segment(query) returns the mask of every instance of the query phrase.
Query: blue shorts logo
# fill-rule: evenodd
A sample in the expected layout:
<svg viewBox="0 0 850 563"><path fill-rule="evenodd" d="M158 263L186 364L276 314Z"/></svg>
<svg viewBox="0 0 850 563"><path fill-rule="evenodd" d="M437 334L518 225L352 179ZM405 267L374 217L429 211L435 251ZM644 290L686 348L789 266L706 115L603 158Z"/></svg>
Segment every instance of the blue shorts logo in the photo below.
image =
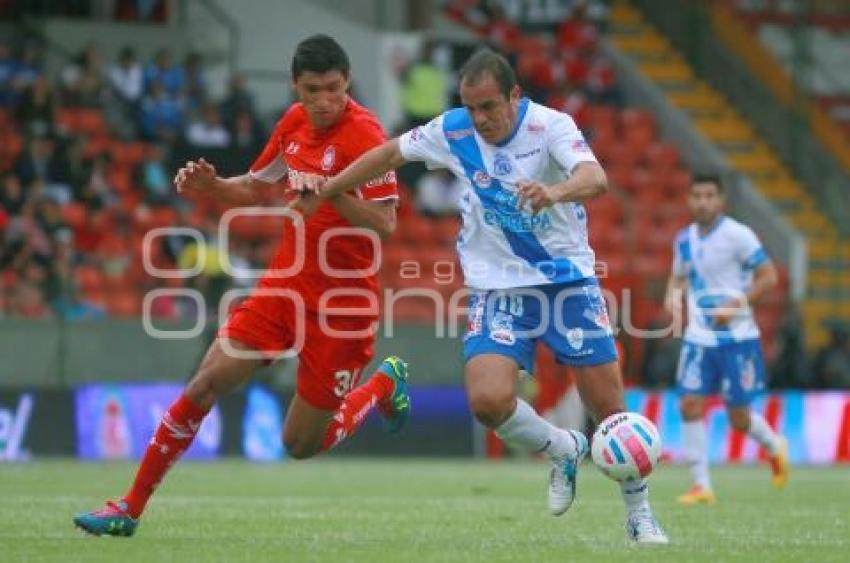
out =
<svg viewBox="0 0 850 563"><path fill-rule="evenodd" d="M573 349L578 350L582 348L584 340L584 334L583 329L578 327L567 330L566 337L568 343Z"/></svg>
<svg viewBox="0 0 850 563"><path fill-rule="evenodd" d="M494 341L498 343L511 346L515 344L516 338L513 329L513 316L502 312L496 312L490 324L490 338Z"/></svg>

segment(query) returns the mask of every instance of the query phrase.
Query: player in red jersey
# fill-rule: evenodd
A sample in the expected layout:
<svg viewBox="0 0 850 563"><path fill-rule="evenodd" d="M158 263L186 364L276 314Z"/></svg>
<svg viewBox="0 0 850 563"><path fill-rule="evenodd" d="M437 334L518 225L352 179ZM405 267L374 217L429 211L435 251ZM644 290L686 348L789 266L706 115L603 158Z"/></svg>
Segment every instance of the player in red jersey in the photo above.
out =
<svg viewBox="0 0 850 563"><path fill-rule="evenodd" d="M286 221L280 246L254 293L233 311L182 395L169 407L144 454L131 488L119 502L109 501L103 509L76 515L75 525L93 534L132 536L148 500L169 468L190 445L203 419L218 398L247 380L259 366L288 350L297 350L300 359L296 394L289 406L282 439L291 458L306 458L333 447L356 430L371 410L377 407L391 432L399 431L410 412L406 363L395 357L387 358L366 383L356 386L362 371L372 359L375 323L378 316L378 285L374 270L376 237L387 238L396 226L397 189L393 173L364 184L354 195L345 195L320 205L317 196L304 194L298 203L310 218L305 221L298 214ZM214 167L203 159L187 163L174 177L178 191L197 192L241 205L257 205L262 193L288 177L290 185L300 188L318 175L335 175L363 153L386 140L376 117L348 97L350 63L345 52L331 37L316 34L300 43L293 58L291 77L299 100L280 119L266 146L247 174L230 178L217 177Z"/></svg>

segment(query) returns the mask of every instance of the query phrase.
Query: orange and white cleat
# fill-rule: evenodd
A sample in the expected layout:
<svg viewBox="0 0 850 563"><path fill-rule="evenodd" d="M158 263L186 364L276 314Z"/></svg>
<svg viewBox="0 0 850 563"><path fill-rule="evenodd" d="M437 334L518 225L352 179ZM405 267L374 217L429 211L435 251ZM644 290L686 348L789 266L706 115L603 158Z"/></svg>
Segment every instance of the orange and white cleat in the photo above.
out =
<svg viewBox="0 0 850 563"><path fill-rule="evenodd" d="M788 445L787 440L783 435L778 438L779 443L776 454L769 458L772 475L772 483L774 487L780 489L786 486L789 478L790 466L788 456Z"/></svg>
<svg viewBox="0 0 850 563"><path fill-rule="evenodd" d="M714 504L717 500L715 494L709 489L704 488L698 485L694 485L691 489L677 498L677 501L681 504L689 505L702 504Z"/></svg>

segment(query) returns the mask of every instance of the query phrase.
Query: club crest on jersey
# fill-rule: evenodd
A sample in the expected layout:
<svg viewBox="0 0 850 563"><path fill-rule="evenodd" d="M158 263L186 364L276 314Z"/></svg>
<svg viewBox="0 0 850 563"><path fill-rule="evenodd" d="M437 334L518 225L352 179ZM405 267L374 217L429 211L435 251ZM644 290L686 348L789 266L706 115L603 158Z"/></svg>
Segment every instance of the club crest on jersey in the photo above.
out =
<svg viewBox="0 0 850 563"><path fill-rule="evenodd" d="M287 146L284 153L292 155L297 153L300 147L300 143L293 141L291 141Z"/></svg>
<svg viewBox="0 0 850 563"><path fill-rule="evenodd" d="M566 337L568 343L573 349L577 350L581 349L584 341L584 332L582 328L578 327L567 330Z"/></svg>
<svg viewBox="0 0 850 563"><path fill-rule="evenodd" d="M485 171L477 170L473 175L473 181L479 188L484 189L489 188L492 183L492 179Z"/></svg>
<svg viewBox="0 0 850 563"><path fill-rule="evenodd" d="M512 171L512 168L509 157L505 154L498 151L494 156L494 171L496 175L503 176L509 175Z"/></svg>
<svg viewBox="0 0 850 563"><path fill-rule="evenodd" d="M323 155L321 162L321 166L322 170L326 171L330 171L334 166L336 153L335 149L333 145L327 147Z"/></svg>

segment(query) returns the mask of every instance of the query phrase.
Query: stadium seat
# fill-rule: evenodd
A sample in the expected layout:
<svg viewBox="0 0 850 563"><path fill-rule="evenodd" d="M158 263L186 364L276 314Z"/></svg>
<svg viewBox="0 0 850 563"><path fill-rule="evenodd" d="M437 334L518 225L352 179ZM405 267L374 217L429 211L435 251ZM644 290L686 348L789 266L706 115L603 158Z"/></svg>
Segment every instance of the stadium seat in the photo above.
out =
<svg viewBox="0 0 850 563"><path fill-rule="evenodd" d="M145 159L148 152L148 145L141 143L114 143L110 148L110 157L115 164L121 164L131 166L137 165Z"/></svg>

